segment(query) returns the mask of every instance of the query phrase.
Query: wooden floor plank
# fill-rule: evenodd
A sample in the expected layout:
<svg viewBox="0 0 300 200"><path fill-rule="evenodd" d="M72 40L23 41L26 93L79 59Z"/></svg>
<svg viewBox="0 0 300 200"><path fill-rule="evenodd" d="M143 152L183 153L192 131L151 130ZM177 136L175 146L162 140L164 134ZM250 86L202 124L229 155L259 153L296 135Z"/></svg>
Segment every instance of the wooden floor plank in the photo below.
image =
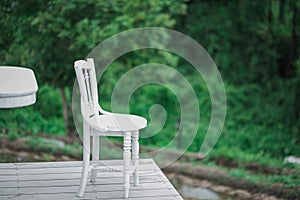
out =
<svg viewBox="0 0 300 200"><path fill-rule="evenodd" d="M66 173L64 174L40 174L36 175L32 174L28 175L19 175L18 177L20 181L27 181L46 180L55 180L74 179L78 179L81 177L81 173ZM112 172L110 173L99 173L99 175L97 177L100 179L113 178L118 178L123 177L123 172ZM158 174L158 173L154 171L155 172L145 174L141 174L141 176L146 176L148 177L153 176L157 176ZM2 177L6 180L8 180L12 177L16 178L15 176L4 176Z"/></svg>
<svg viewBox="0 0 300 200"><path fill-rule="evenodd" d="M101 161L103 165L98 172L96 183L92 183L88 181L86 188L84 198L78 198L76 196L80 182L82 162L78 161L64 162L26 163L12 163L0 164L0 199L32 200L49 199L61 200L64 199L111 199L123 199L123 160L107 160ZM156 164L152 159L142 159L140 162L140 184L137 188L133 186L133 179L131 175L129 199L140 200L160 199L163 200L173 199L183 200Z"/></svg>
<svg viewBox="0 0 300 200"><path fill-rule="evenodd" d="M17 195L18 193L18 188L17 187L15 188L1 188L0 191L0 196L11 195Z"/></svg>
<svg viewBox="0 0 300 200"><path fill-rule="evenodd" d="M18 185L17 181L1 181L0 184L0 195L1 193L2 188L17 188L18 186Z"/></svg>
<svg viewBox="0 0 300 200"><path fill-rule="evenodd" d="M0 171L7 169L15 169L15 164L13 163L0 163Z"/></svg>
<svg viewBox="0 0 300 200"><path fill-rule="evenodd" d="M111 198L107 198L101 197L95 193L90 193L92 194L85 194L83 198L79 198L77 197L73 194L53 194L33 195L27 195L15 196L11 196L1 197L0 195L0 200L5 200L9 199L18 200L30 200L34 199L43 200L85 200L104 199L109 199ZM157 198L153 196L145 197L129 197L129 200L181 200L183 199L179 196L172 196L168 195L164 196L162 195ZM116 198L113 200L124 200L124 198Z"/></svg>
<svg viewBox="0 0 300 200"><path fill-rule="evenodd" d="M0 168L0 179L2 175L6 175L9 174L9 175L13 174L11 175L16 174L16 170L18 169L14 168L11 168L7 169L6 167L6 169Z"/></svg>
<svg viewBox="0 0 300 200"><path fill-rule="evenodd" d="M19 169L18 167L18 172L19 174L30 175L49 174L56 174L75 173L81 173L82 166L75 167L71 166L69 167L65 167L45 168L23 168ZM123 166L104 166L97 169L100 172L122 172L123 170ZM153 171L153 167L150 165L142 164L139 166L141 173L145 173L149 171ZM16 173L16 171L14 170L5 170L7 171L2 174L13 174L13 172ZM2 173L0 171L0 177Z"/></svg>
<svg viewBox="0 0 300 200"><path fill-rule="evenodd" d="M14 169L15 165L19 168L17 169L34 168L52 168L63 167L61 168L70 167L80 167L82 166L82 162L80 161L68 161L66 162L40 162L30 163L32 162L24 163L13 163L15 164L9 163L2 163L0 164L0 168L1 170L1 165L10 166ZM99 164L105 166L118 166L123 165L123 161L121 160L107 160L101 161L100 159ZM144 165L152 164L154 160L150 159L141 159L140 161L140 165Z"/></svg>

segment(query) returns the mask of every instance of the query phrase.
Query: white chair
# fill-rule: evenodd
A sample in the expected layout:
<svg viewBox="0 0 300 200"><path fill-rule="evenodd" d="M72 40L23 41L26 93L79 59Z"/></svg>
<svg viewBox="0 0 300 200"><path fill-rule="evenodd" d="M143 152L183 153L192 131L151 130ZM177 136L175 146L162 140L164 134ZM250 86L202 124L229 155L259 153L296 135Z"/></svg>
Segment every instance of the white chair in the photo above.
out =
<svg viewBox="0 0 300 200"><path fill-rule="evenodd" d="M74 63L77 79L79 86L81 98L81 111L83 118L83 164L80 187L77 196L82 197L84 193L87 181L89 169L91 168L91 182L96 181L97 171L97 164L99 160L99 136L120 136L124 138L123 147L123 181L124 197L128 198L129 194L130 180L130 172L132 169L134 184L136 187L139 183L138 169L139 161L139 145L138 141L139 137L139 130L147 126L147 121L143 118L135 115L119 114L111 113L103 110L98 103L98 93L95 69L94 61L91 57L86 60L79 60ZM90 166L90 137L93 136L92 147L92 155L93 165ZM131 167L131 140L132 142L132 157L133 163Z"/></svg>

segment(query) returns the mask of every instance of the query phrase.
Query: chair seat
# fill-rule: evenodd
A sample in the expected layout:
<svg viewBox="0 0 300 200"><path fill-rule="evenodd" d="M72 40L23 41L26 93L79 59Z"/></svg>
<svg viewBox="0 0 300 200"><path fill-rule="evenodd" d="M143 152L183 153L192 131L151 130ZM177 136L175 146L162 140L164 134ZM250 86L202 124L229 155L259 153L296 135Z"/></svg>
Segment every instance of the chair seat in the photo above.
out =
<svg viewBox="0 0 300 200"><path fill-rule="evenodd" d="M91 126L93 129L97 129L104 132L109 131L130 131L139 130L147 126L147 120L144 118L136 115L122 114L107 114L103 115L99 115L91 117L88 122Z"/></svg>

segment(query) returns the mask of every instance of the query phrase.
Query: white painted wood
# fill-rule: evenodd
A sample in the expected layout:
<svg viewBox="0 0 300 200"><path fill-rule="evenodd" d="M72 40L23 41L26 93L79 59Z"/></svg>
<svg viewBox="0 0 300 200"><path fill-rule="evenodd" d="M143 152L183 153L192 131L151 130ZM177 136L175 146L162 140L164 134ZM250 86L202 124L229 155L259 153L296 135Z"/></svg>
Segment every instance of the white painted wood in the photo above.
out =
<svg viewBox="0 0 300 200"><path fill-rule="evenodd" d="M76 75L79 86L81 98L81 111L83 118L83 126L88 126L88 129L84 129L83 134L84 141L88 137L93 136L93 148L92 153L93 165L91 169L91 182L95 182L97 178L97 168L99 157L99 136L120 136L124 138L123 149L123 179L124 197L128 198L129 194L130 180L130 174L133 173L135 186L139 185L139 175L138 171L139 157L139 150L138 137L139 130L147 126L147 122L145 118L135 115L111 113L102 109L98 102L98 94L97 83L94 60L91 57L86 60L81 60L75 61L74 66L76 73ZM80 186L78 196L82 197L84 193L87 180L87 176L89 168L87 166L88 161L87 158L87 154L89 154L90 148L89 144L83 141L84 147L84 161ZM133 166L131 169L131 140L133 141ZM134 136L131 138L131 132Z"/></svg>
<svg viewBox="0 0 300 200"><path fill-rule="evenodd" d="M11 163L1 163L0 168L1 171L6 169L10 170L15 168L15 164Z"/></svg>
<svg viewBox="0 0 300 200"><path fill-rule="evenodd" d="M31 105L36 102L36 93L38 89L37 83L34 74L32 70L27 68L7 66L0 66L0 108L10 108L21 107Z"/></svg>
<svg viewBox="0 0 300 200"><path fill-rule="evenodd" d="M0 195L0 199L10 199L24 200L56 199L54 200L73 199L123 199L124 196L123 171L118 172L110 171L111 166L118 169L122 169L124 166L122 160L106 161L101 161L104 167L108 168L100 173L95 183L87 182L84 197L80 198L75 195L78 190L78 185L80 182L80 170L83 163L78 161L72 162L58 162L36 163L18 163L11 165L6 165L6 170L0 170ZM171 199L183 200L178 193L170 183L152 159L140 159L140 186L130 188L129 199L139 200L162 199ZM4 173L9 170L15 170L16 173L6 174ZM130 179L130 184L134 184L133 175ZM1 181L1 177L7 177L7 181ZM4 164L0 164L0 169Z"/></svg>
<svg viewBox="0 0 300 200"><path fill-rule="evenodd" d="M90 133L90 127L85 123L83 123L83 129L85 133L83 136L83 162L81 178L80 187L77 195L78 197L82 197L83 196L87 181L88 173L89 169L90 153L90 136L89 131Z"/></svg>
<svg viewBox="0 0 300 200"><path fill-rule="evenodd" d="M76 186L78 189L78 185L80 182L80 177L79 177L75 179L69 179L65 176L64 179L57 180L54 176L49 176L43 180L22 180L11 182L13 181L4 182L0 182L0 188L16 188L17 186L24 187L54 187L61 186L61 187ZM100 185L99 190L103 190L103 188L113 187L118 184L118 187L122 188L123 183L123 179L122 177L112 178L106 178L102 179L98 177L98 179L96 183L87 182L87 188L91 186L92 185ZM160 188L164 188L161 186L164 182L164 181L156 175L156 176L145 177L145 176L141 177L141 182L144 184L137 187L133 187L132 190L137 189L149 188L151 186L152 189L156 184L155 188L159 186ZM132 179L130 183L133 183Z"/></svg>
<svg viewBox="0 0 300 200"><path fill-rule="evenodd" d="M48 168L43 168L43 166L39 166L42 168L19 168L18 171L14 170L2 170L0 176L8 176L13 175L17 173L23 175L36 175L51 174L55 174L76 173L81 172L81 166L71 167L55 167L51 168L47 167ZM97 170L101 172L99 175L107 173L116 172L116 174L120 173L120 175L123 171L122 163L118 166L111 166L113 165L106 166L102 164L103 165L99 165L95 168L97 168ZM157 171L158 170L153 170L153 169L150 165L140 164L140 168L144 169L138 174L143 175L143 173L153 173ZM133 166L133 163L130 164ZM93 168L93 167L94 166L90 167Z"/></svg>
<svg viewBox="0 0 300 200"><path fill-rule="evenodd" d="M139 169L139 141L138 143L139 137L139 132L137 131L133 131L132 134L132 156L134 168L133 174L134 182L134 186L138 186L139 184L139 173L138 175Z"/></svg>
<svg viewBox="0 0 300 200"><path fill-rule="evenodd" d="M36 175L32 174L26 175L28 174L20 175L18 176L19 180L26 181L39 181L48 180L46 179L50 177L53 179L59 180L63 180L67 178L71 179L73 180L82 178L80 173L60 173L58 174L42 174ZM97 180L115 179L115 180L124 178L123 177L123 172L112 172L108 173L102 173L104 174L100 176L100 172L99 175L98 177L97 175ZM11 176L6 176L1 180L4 181L17 181L17 179L13 180L10 180ZM149 176L157 176L158 174L157 172L155 173L156 172L150 173L150 172L146 174ZM144 175L143 174L143 178L149 180L153 177L149 177L149 179Z"/></svg>
<svg viewBox="0 0 300 200"><path fill-rule="evenodd" d="M0 191L0 199L2 195L3 196L9 196L7 195L11 196L19 194L18 193L18 189L16 188L5 188L1 190Z"/></svg>
<svg viewBox="0 0 300 200"><path fill-rule="evenodd" d="M25 169L32 169L39 168L37 169L44 168L64 168L77 167L81 167L82 165L82 161L70 161L66 162L45 162L29 163L31 162L25 163L13 163L15 164L7 163L1 163L0 166L1 172L2 170L3 169L14 170L17 168L18 170ZM100 159L99 163L104 166L117 166L122 165L123 161L121 160L107 160L101 161ZM140 165L143 165L148 166L153 164L155 162L151 159L144 159L140 160ZM6 166L4 167L2 169L2 165Z"/></svg>
<svg viewBox="0 0 300 200"><path fill-rule="evenodd" d="M99 162L99 136L93 136L93 147L92 145L93 151L92 155L93 165L91 177L91 182L95 182L97 174L97 166L99 165L98 160Z"/></svg>
<svg viewBox="0 0 300 200"><path fill-rule="evenodd" d="M76 192L78 188L77 186L69 186L67 187L51 187L27 188L20 188L19 192L24 195L37 194L42 194L69 193L76 193ZM97 192L101 193L101 197L108 196L106 197L111 197L113 196L117 198L122 198L123 196L123 192L122 187L120 184L119 186L111 187L107 187L106 190L102 191L97 190L97 187L95 186L88 187L86 190L87 193L92 193L96 190L98 191ZM150 193L156 192L160 194L161 195L177 195L173 191L168 188L160 188L158 189L145 189L141 192L143 192L143 196L152 196L154 195ZM132 191L131 198L141 196L140 191L138 190L130 190ZM110 194L113 192L115 194Z"/></svg>
<svg viewBox="0 0 300 200"><path fill-rule="evenodd" d="M17 188L18 186L18 185L17 181L3 181L1 182L0 183L0 188Z"/></svg>
<svg viewBox="0 0 300 200"><path fill-rule="evenodd" d="M123 146L123 158L124 162L123 166L124 176L124 196L126 198L128 198L129 194L130 180L130 163L131 151L130 153L131 147L131 132L125 132Z"/></svg>
<svg viewBox="0 0 300 200"><path fill-rule="evenodd" d="M13 181L13 182L17 181L17 177L16 176L8 175L4 175L0 177L0 182L2 182Z"/></svg>
<svg viewBox="0 0 300 200"><path fill-rule="evenodd" d="M19 200L33 200L31 199L40 200L69 200L80 199L89 200L96 199L97 196L97 194L95 193L87 193L84 198L73 198L75 197L71 194L41 194L25 196L24 195L18 196L14 196L10 199ZM169 195L165 196L159 196L159 199L155 199L153 196L143 197L137 197L131 199L138 200L181 200L183 199L179 196L174 196L170 197ZM3 196L2 198L0 197L1 200L3 199L7 200L11 196ZM123 198L115 198L112 200L123 200ZM111 200L111 198L106 198L102 197L104 198L97 198L98 199L109 199Z"/></svg>
<svg viewBox="0 0 300 200"><path fill-rule="evenodd" d="M16 170L14 169L0 169L1 171L1 175L0 176L3 175L12 175L16 174ZM1 176L0 178L1 180Z"/></svg>
<svg viewBox="0 0 300 200"><path fill-rule="evenodd" d="M23 182L25 185L30 184L36 185L35 184L46 182L45 183L49 184L49 181L55 181L55 183L61 181L65 183L67 179L69 181L73 184L77 184L77 189L81 178L80 173L76 174L65 174L63 177L60 173L60 175L48 175L38 176L26 175L17 177L20 179L13 180L15 181L9 180L0 182L1 184L3 183L4 184L10 182L11 184L16 183L22 184ZM97 177L97 182L93 183L87 181L87 185L96 185L101 184L99 185L114 184L123 184L123 174L118 177L109 177L109 175L103 178L104 177ZM140 177L140 181L144 183L159 182L163 180L157 176L159 175L156 173L155 175L151 174L152 175L142 176ZM133 183L132 179L131 181L130 179L130 183Z"/></svg>

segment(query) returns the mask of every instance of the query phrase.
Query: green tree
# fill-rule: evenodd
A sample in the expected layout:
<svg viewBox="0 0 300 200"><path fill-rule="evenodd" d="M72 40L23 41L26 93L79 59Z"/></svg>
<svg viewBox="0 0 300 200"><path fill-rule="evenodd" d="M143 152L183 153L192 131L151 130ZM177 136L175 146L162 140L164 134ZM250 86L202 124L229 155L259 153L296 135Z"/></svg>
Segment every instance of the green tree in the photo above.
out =
<svg viewBox="0 0 300 200"><path fill-rule="evenodd" d="M148 26L153 26L172 27L176 23L172 16L184 13L185 7L184 2L175 0L169 1L148 1L144 2L128 1L83 1L77 0L73 1L61 0L35 1L11 1L5 0L0 3L1 28L2 27L0 44L2 48L1 55L4 64L9 64L27 66L33 68L37 75L39 83L42 84L48 83L60 89L63 105L63 112L66 129L67 134L71 136L69 121L69 112L65 90L74 83L75 76L72 64L76 59L82 59L89 51L106 38L125 30L133 28Z"/></svg>
<svg viewBox="0 0 300 200"><path fill-rule="evenodd" d="M194 38L207 49L219 68L227 88L228 100L227 124L223 131L227 133L224 137L240 144L240 148L251 149L257 151L268 151L276 155L286 155L296 151L300 128L299 117L299 84L300 80L299 73L299 40L300 31L299 24L299 1L270 0L258 1L221 1L190 1L187 10L188 15L179 18L176 28L188 34ZM258 141L255 131L266 134L266 138ZM267 137L273 138L271 143L266 142ZM235 140L235 134L239 134L239 140Z"/></svg>

